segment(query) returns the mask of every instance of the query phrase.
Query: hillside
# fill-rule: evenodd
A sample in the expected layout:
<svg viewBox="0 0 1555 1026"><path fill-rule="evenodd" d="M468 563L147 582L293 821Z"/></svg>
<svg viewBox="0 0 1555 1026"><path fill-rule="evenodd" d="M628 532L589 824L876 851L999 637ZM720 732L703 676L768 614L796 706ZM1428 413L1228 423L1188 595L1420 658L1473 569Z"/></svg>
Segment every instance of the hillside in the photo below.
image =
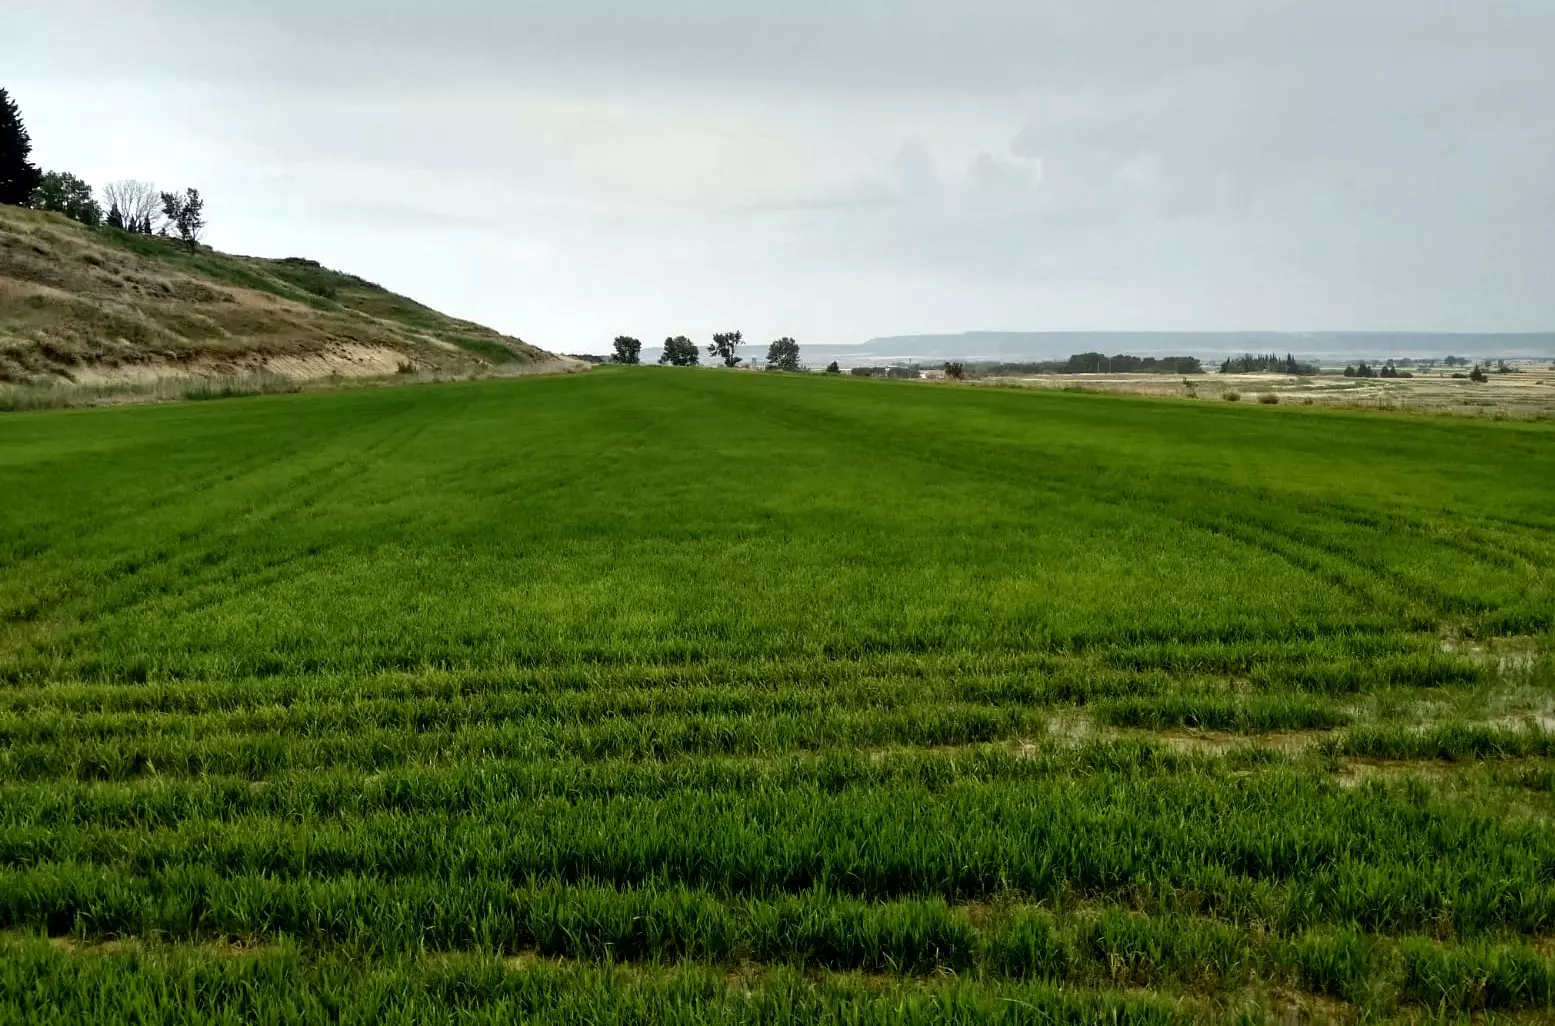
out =
<svg viewBox="0 0 1555 1026"><path fill-rule="evenodd" d="M0 206L0 381L13 384L69 383L93 385L266 372L296 380L393 374L398 372L467 373L569 361L476 324L451 318L364 280L302 259L264 259L227 255L204 249L192 254L172 240L90 229L60 216Z"/></svg>

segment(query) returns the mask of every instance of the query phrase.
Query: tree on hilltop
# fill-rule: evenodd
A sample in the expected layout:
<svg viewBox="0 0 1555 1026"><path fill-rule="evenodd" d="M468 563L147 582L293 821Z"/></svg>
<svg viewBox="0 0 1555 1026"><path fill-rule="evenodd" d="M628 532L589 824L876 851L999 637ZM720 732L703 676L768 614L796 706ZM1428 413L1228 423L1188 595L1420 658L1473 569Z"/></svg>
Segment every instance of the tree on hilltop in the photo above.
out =
<svg viewBox="0 0 1555 1026"><path fill-rule="evenodd" d="M41 178L39 171L28 159L32 149L30 137L21 118L19 108L5 89L0 88L0 204L19 206L27 205Z"/></svg>
<svg viewBox="0 0 1555 1026"><path fill-rule="evenodd" d="M714 334L713 343L707 347L709 355L719 358L725 366L731 368L737 366L739 359L737 352L738 348L742 342L742 333L737 331Z"/></svg>
<svg viewBox="0 0 1555 1026"><path fill-rule="evenodd" d="M685 336L675 336L665 340L663 351L658 361L661 365L684 366L696 366L699 362L698 349L695 343Z"/></svg>
<svg viewBox="0 0 1555 1026"><path fill-rule="evenodd" d="M91 187L83 180L73 174L52 171L41 175L39 183L29 198L29 204L32 208L62 214L90 227L97 227L102 223L103 212L93 195Z"/></svg>
<svg viewBox="0 0 1555 1026"><path fill-rule="evenodd" d="M800 347L796 340L790 337L784 337L774 341L770 344L767 356L767 369L774 370L796 372L801 370L800 361Z"/></svg>
<svg viewBox="0 0 1555 1026"><path fill-rule="evenodd" d="M194 252L198 248L200 236L206 225L203 215L203 201L197 189L189 188L183 193L163 192L161 196L164 216L190 251Z"/></svg>
<svg viewBox="0 0 1555 1026"><path fill-rule="evenodd" d="M619 364L639 364L642 344L638 339L623 335L616 337L613 344L614 350L612 362Z"/></svg>

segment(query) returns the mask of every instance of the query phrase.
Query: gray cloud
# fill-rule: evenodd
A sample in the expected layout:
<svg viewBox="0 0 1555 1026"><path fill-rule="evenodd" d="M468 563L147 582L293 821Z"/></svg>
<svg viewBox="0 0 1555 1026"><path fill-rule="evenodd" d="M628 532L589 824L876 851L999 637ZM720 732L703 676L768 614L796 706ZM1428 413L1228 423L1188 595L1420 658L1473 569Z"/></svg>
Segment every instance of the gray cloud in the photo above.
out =
<svg viewBox="0 0 1555 1026"><path fill-rule="evenodd" d="M794 0L778 5L709 0L532 2L318 0L236 5L184 0L23 0L0 44L0 65L29 118L42 160L101 180L128 173L202 185L211 197L214 242L239 250L305 252L559 349L596 349L620 330L652 337L743 324L749 334L845 341L876 333L977 328L1355 328L1548 329L1555 320L1555 92L1547 85L1555 7L1546 0L1486 0L1470 5L1397 0L1208 0L1071 3L1054 0Z"/></svg>

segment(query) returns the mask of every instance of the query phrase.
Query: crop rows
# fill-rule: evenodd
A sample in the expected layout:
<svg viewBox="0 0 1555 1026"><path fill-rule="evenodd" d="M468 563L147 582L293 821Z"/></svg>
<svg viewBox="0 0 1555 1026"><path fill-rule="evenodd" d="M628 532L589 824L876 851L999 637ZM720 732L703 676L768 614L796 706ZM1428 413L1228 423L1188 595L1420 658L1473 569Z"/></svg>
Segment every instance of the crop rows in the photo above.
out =
<svg viewBox="0 0 1555 1026"><path fill-rule="evenodd" d="M714 1022L1151 1022L1555 1012L1554 662L1555 438L1546 424L1458 422L646 369L556 379L290 396L176 407L30 414L0 420L0 1019L76 1020Z"/></svg>

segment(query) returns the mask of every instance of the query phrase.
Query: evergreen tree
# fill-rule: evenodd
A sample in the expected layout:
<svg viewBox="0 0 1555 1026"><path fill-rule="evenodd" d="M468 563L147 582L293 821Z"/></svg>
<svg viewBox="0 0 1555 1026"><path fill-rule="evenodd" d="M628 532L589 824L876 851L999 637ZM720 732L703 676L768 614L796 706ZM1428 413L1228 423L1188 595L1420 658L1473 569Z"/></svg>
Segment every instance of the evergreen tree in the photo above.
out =
<svg viewBox="0 0 1555 1026"><path fill-rule="evenodd" d="M41 176L37 168L30 163L31 141L17 106L5 89L0 88L0 204L22 206L28 204L34 190L38 187Z"/></svg>
<svg viewBox="0 0 1555 1026"><path fill-rule="evenodd" d="M832 374L840 374L840 368L837 361L832 361L825 369L825 373Z"/></svg>
<svg viewBox="0 0 1555 1026"><path fill-rule="evenodd" d="M106 218L106 226L113 229L122 230L126 230L126 223L120 210L117 204L112 204Z"/></svg>

